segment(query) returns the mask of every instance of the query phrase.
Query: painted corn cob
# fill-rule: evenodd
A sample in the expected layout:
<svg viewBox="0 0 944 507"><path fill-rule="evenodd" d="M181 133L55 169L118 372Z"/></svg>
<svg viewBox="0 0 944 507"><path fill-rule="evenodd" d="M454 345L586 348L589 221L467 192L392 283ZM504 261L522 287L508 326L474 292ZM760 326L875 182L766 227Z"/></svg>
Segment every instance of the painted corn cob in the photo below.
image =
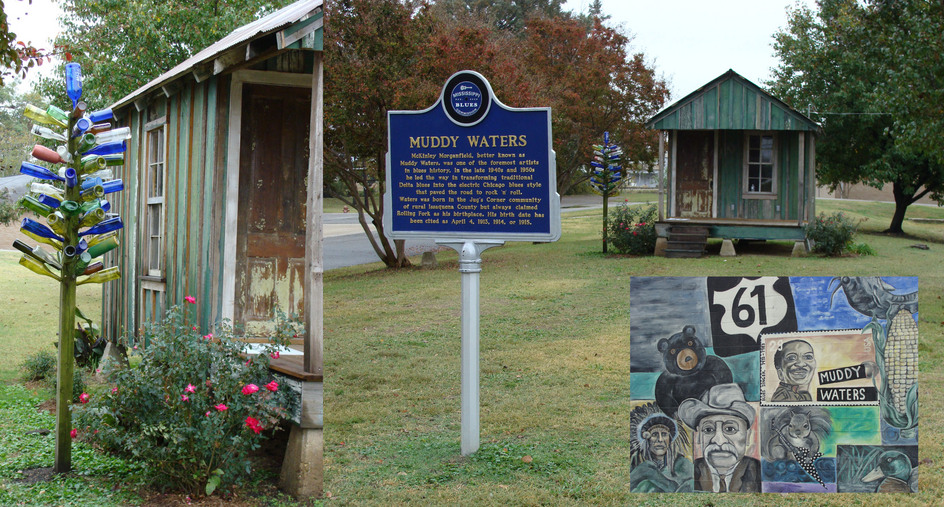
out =
<svg viewBox="0 0 944 507"><path fill-rule="evenodd" d="M898 412L903 414L907 412L906 401L907 394L912 385L916 383L918 374L918 331L917 326L910 312L902 308L892 319L888 326L887 339L884 352L884 365L892 404Z"/></svg>

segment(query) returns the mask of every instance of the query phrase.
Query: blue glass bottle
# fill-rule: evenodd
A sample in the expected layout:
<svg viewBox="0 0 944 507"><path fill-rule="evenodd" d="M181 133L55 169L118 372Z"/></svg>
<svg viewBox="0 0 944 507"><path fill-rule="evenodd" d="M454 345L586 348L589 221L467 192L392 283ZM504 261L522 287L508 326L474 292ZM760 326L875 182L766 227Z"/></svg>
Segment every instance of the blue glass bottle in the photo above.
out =
<svg viewBox="0 0 944 507"><path fill-rule="evenodd" d="M65 181L65 179L49 169L41 166L24 161L21 165L20 172L33 177L46 180Z"/></svg>
<svg viewBox="0 0 944 507"><path fill-rule="evenodd" d="M73 62L65 64L66 89L67 94L71 100L74 108L82 95L82 76L80 64Z"/></svg>
<svg viewBox="0 0 944 507"><path fill-rule="evenodd" d="M83 152L83 155L95 154L96 155L108 155L118 153L124 153L127 149L127 141L121 141L119 142L115 142L107 143L95 146Z"/></svg>
<svg viewBox="0 0 944 507"><path fill-rule="evenodd" d="M105 220L90 228L83 232L79 232L79 236L103 234L104 233L117 230L123 228L123 224L120 217L114 217Z"/></svg>
<svg viewBox="0 0 944 507"><path fill-rule="evenodd" d="M56 234L46 226L28 218L23 218L21 225L21 230L28 231L37 236L55 240L62 243L65 239Z"/></svg>

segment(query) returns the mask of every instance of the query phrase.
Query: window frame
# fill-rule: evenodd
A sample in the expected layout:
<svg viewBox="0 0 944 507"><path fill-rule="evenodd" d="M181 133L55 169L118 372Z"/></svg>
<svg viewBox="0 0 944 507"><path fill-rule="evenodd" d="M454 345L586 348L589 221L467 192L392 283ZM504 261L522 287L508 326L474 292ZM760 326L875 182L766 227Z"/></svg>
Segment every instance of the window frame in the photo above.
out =
<svg viewBox="0 0 944 507"><path fill-rule="evenodd" d="M144 155L143 159L145 183L142 187L143 194L142 199L144 220L142 220L143 232L143 272L146 277L153 279L162 279L166 268L166 213L167 171L167 128L166 103L160 101L156 107L164 110L158 112L159 116L145 124L144 131ZM152 172L152 167L159 164L161 168L160 183L161 192L159 196L152 196L152 191L155 183ZM153 206L160 206L159 216L157 220L158 232L157 236L152 235L152 228L153 224L151 210ZM156 237L158 242L157 251L157 268L153 267L154 260L152 256L152 240ZM159 145L155 151L152 146L152 135L159 136Z"/></svg>
<svg viewBox="0 0 944 507"><path fill-rule="evenodd" d="M742 198L747 199L774 199L778 196L779 164L779 141L778 136L775 132L767 131L747 131L744 136L743 143L742 188ZM762 143L764 137L770 137L772 141L771 154L771 191L750 191L751 170L752 166L760 167L762 171L763 162L758 162L754 163L750 162L750 142L752 137L759 137Z"/></svg>

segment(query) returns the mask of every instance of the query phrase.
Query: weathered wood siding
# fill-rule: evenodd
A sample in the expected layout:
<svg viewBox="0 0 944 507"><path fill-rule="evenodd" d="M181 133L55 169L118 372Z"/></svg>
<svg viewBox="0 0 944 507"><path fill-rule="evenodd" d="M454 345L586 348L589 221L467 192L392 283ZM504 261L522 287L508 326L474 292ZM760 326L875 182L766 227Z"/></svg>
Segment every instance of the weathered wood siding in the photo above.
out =
<svg viewBox="0 0 944 507"><path fill-rule="evenodd" d="M809 182L814 180L811 133L781 132L775 134L777 146L777 194L772 198L743 198L744 150L745 132L737 130L729 131L721 130L719 134L719 150L718 193L715 197L718 202L718 218L797 220L804 209L800 204L813 198L809 191ZM799 152L800 148L799 135L804 135L803 154ZM802 181L799 174L801 155L804 159Z"/></svg>
<svg viewBox="0 0 944 507"><path fill-rule="evenodd" d="M725 74L680 100L651 119L646 125L650 128L661 130L784 130L788 131L809 130L816 130L817 125L793 110L755 85L732 71Z"/></svg>
<svg viewBox="0 0 944 507"><path fill-rule="evenodd" d="M109 254L108 264L118 265L123 273L120 280L105 285L103 301L104 329L108 336L120 336L134 332L146 322L162 317L163 310L171 306L184 303L184 296L191 295L197 299L197 304L188 308L202 331L221 319L222 236L224 209L226 135L228 103L228 77L213 77L201 83L192 82L167 99L164 207L164 293L150 292L145 300L140 282L145 270L145 215L142 202L147 171L147 136L145 130L147 109L139 111L133 106L117 112L122 122L132 128L133 138L129 145L125 164L116 175L124 180L125 188L112 203L125 221L120 248Z"/></svg>

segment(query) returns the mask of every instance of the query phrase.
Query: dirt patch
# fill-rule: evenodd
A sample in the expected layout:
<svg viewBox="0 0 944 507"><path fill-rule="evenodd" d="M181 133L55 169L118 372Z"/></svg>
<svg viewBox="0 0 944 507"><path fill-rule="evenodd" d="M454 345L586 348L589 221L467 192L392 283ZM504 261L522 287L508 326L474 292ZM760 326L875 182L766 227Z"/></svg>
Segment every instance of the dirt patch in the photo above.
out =
<svg viewBox="0 0 944 507"><path fill-rule="evenodd" d="M23 477L18 479L15 479L14 482L32 484L51 480L54 474L52 467L47 467L43 468L35 468L27 469L22 471Z"/></svg>
<svg viewBox="0 0 944 507"><path fill-rule="evenodd" d="M54 398L45 401L37 405L37 411L46 411L53 415L57 414L56 413L56 401Z"/></svg>

